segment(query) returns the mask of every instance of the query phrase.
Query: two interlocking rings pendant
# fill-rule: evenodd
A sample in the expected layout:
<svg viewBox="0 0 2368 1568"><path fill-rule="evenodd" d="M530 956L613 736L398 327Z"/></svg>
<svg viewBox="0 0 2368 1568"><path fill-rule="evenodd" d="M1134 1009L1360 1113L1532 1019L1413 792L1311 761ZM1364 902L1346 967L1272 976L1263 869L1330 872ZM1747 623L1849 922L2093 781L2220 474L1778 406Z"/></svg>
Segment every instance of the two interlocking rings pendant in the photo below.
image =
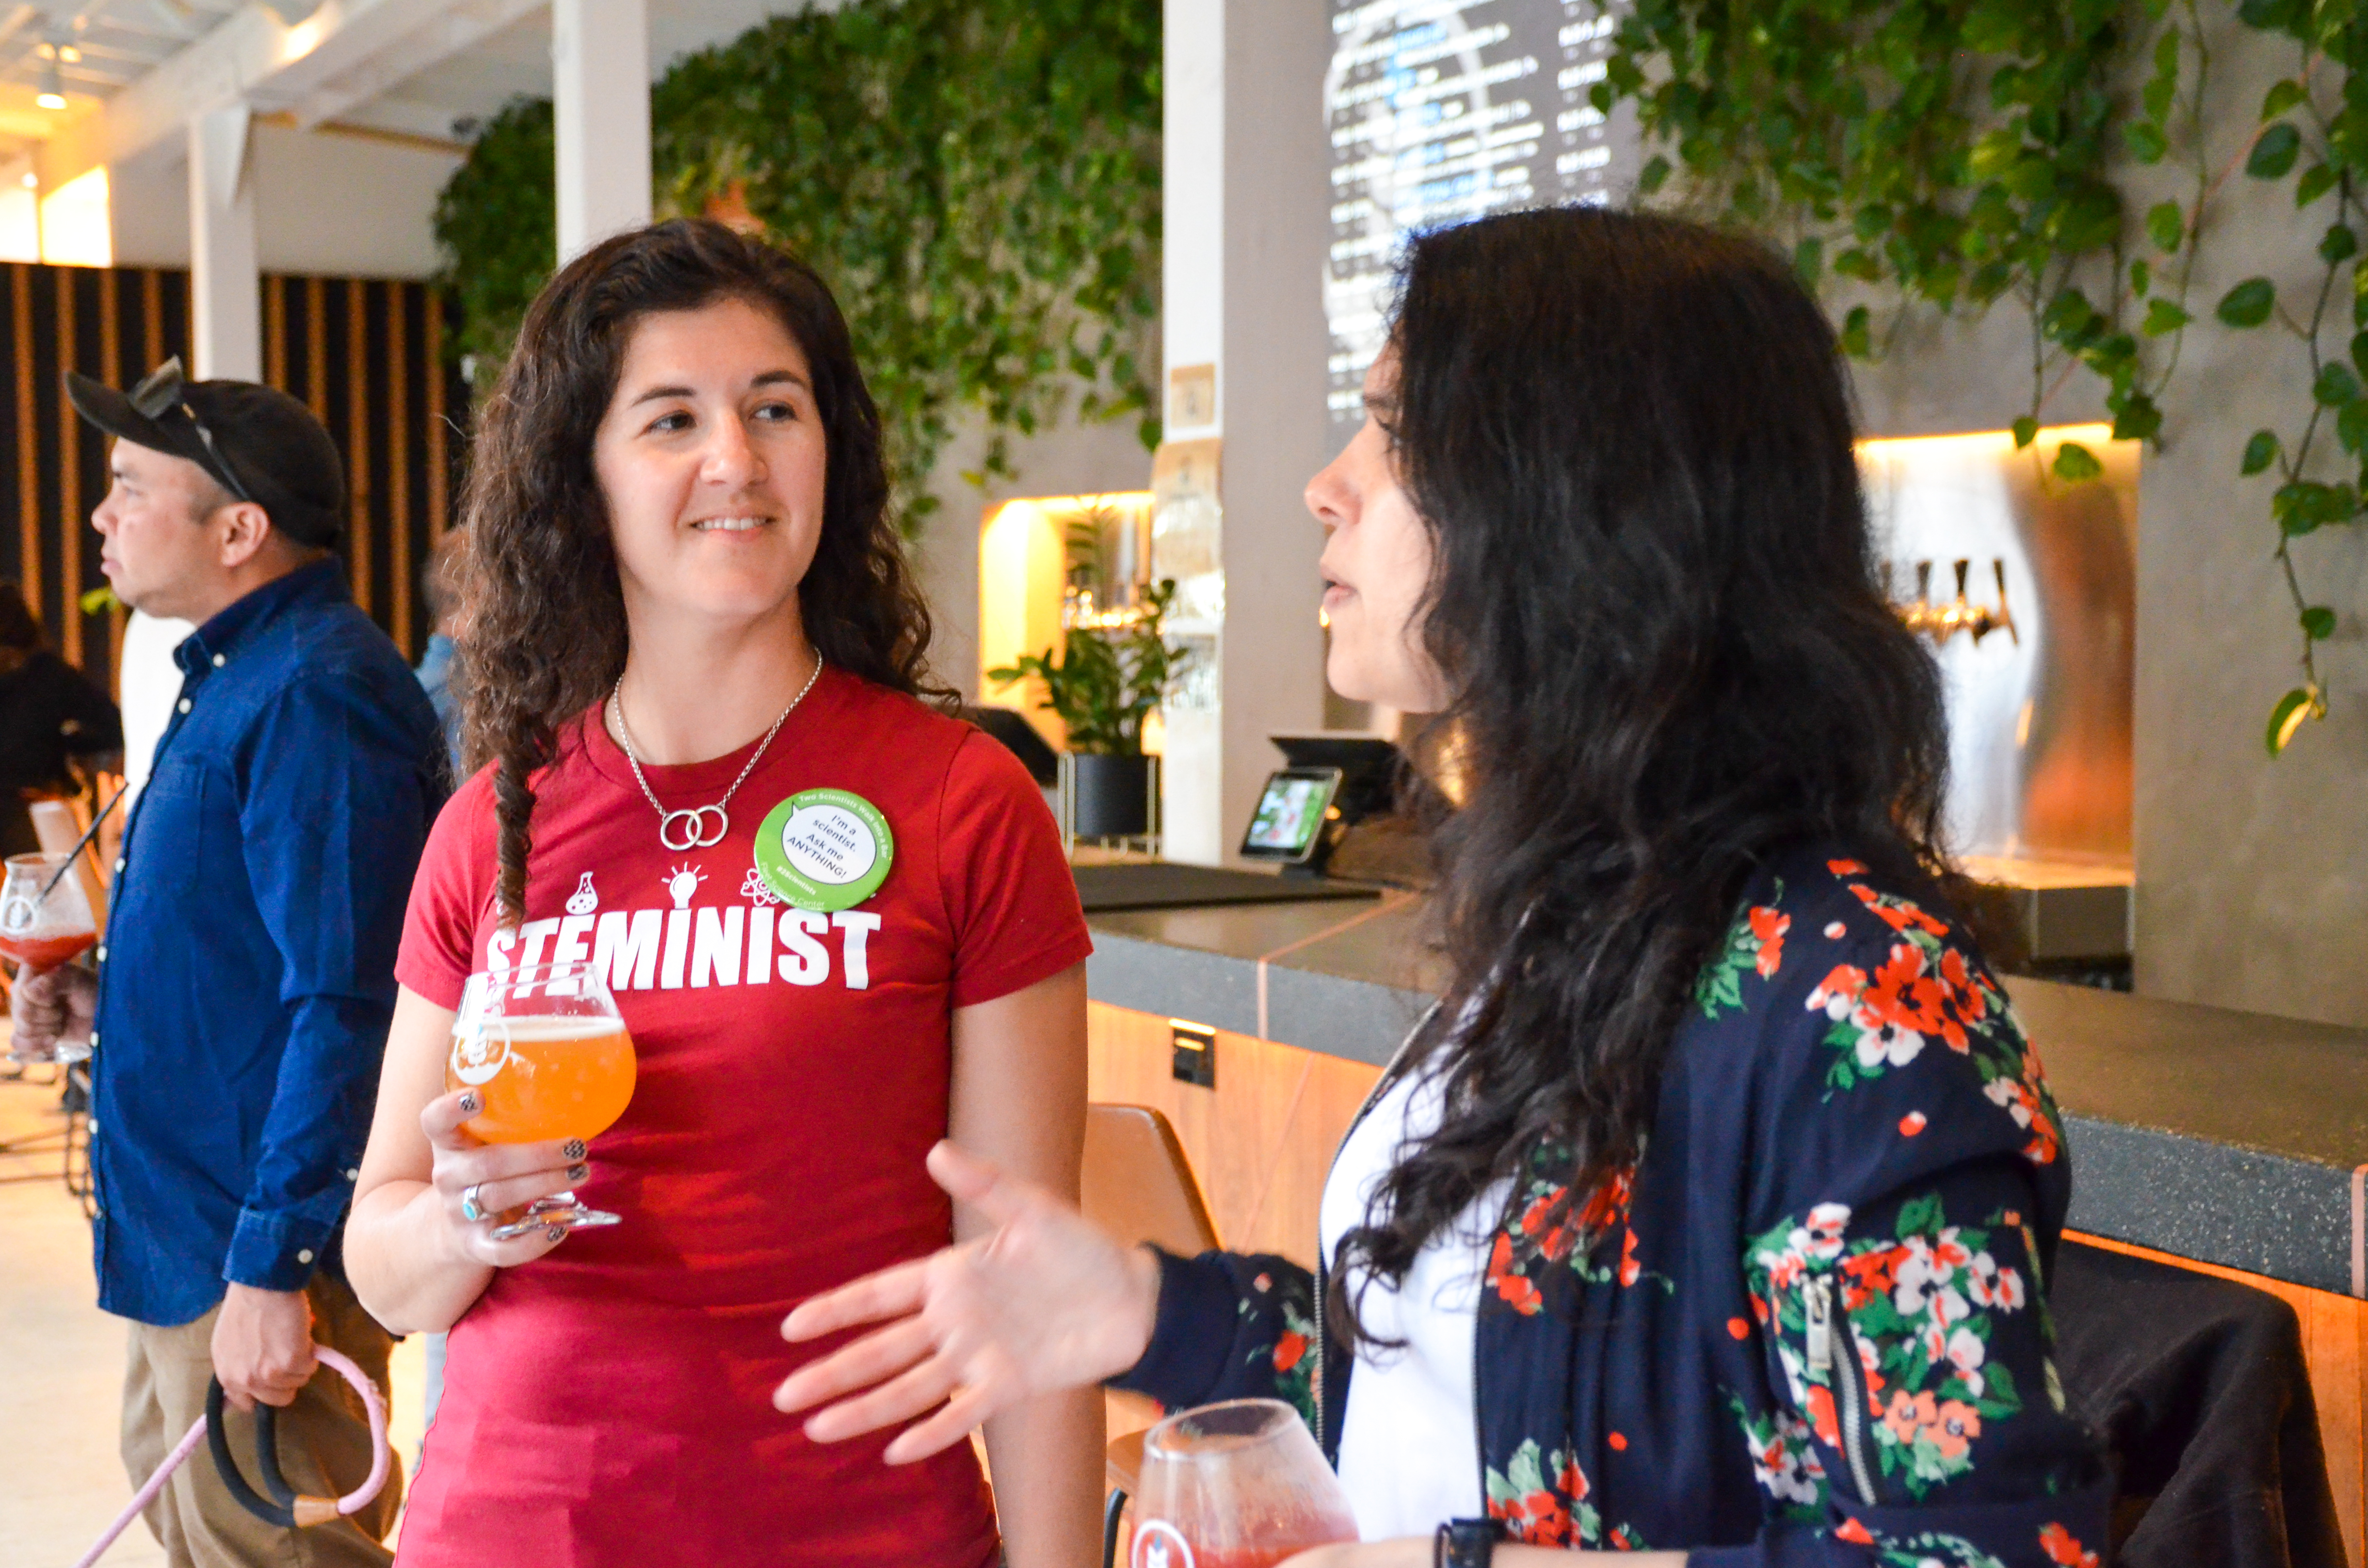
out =
<svg viewBox="0 0 2368 1568"><path fill-rule="evenodd" d="M711 804L700 807L666 812L662 816L660 833L662 846L668 850L679 852L696 848L711 847L721 842L728 831L728 817L722 805Z"/></svg>

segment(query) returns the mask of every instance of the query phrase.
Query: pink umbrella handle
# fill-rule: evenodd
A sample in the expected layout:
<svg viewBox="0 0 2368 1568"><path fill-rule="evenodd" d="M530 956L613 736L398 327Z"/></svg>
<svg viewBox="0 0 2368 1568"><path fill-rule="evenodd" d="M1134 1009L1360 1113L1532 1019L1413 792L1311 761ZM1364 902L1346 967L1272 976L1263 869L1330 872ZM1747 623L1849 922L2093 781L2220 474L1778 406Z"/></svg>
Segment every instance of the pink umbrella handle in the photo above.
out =
<svg viewBox="0 0 2368 1568"><path fill-rule="evenodd" d="M370 1426L373 1453L372 1467L366 1480L353 1491L336 1500L299 1497L294 1510L299 1526L307 1526L354 1514L376 1498L386 1483L393 1465L385 1401L375 1385L355 1362L341 1352L326 1346L315 1346L316 1358L344 1377L362 1399ZM206 1439L207 1423L202 1417L193 1425L97 1542L74 1564L74 1568L91 1568L160 1493L171 1476Z"/></svg>
<svg viewBox="0 0 2368 1568"><path fill-rule="evenodd" d="M336 1516L350 1516L371 1502L382 1489L390 1474L392 1460L385 1401L373 1382L357 1364L340 1351L325 1346L316 1346L316 1358L341 1373L364 1402L370 1426L373 1453L372 1467L366 1480L353 1491L335 1502ZM315 1522L300 1517L300 1524Z"/></svg>

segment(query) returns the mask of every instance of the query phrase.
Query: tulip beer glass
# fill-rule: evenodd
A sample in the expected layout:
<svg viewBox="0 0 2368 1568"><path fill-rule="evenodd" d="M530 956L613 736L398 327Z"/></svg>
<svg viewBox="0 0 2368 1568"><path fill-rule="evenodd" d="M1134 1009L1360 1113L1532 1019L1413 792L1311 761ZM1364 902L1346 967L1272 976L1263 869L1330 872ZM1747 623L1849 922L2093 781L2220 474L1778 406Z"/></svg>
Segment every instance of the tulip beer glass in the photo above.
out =
<svg viewBox="0 0 2368 1568"><path fill-rule="evenodd" d="M73 856L33 852L8 857L0 888L0 953L18 961L20 978L63 965L92 946L97 938L95 919L80 877L71 867ZM10 1059L20 1062L75 1062L90 1055L88 1042L61 1040L46 1052L28 1054L11 1047Z"/></svg>
<svg viewBox="0 0 2368 1568"><path fill-rule="evenodd" d="M1270 1568L1305 1549L1359 1539L1347 1497L1295 1410L1278 1401L1251 1398L1180 1412L1152 1427L1144 1440L1130 1568Z"/></svg>
<svg viewBox="0 0 2368 1568"><path fill-rule="evenodd" d="M453 1028L454 1040L445 1076L448 1091L474 1088L482 1103L481 1112L462 1124L471 1134L488 1143L519 1143L575 1138L588 1142L615 1124L632 1096L636 1072L632 1040L597 966L566 961L471 975ZM564 1191L501 1215L493 1236L504 1240L548 1226L579 1227L618 1223L619 1216L586 1207Z"/></svg>

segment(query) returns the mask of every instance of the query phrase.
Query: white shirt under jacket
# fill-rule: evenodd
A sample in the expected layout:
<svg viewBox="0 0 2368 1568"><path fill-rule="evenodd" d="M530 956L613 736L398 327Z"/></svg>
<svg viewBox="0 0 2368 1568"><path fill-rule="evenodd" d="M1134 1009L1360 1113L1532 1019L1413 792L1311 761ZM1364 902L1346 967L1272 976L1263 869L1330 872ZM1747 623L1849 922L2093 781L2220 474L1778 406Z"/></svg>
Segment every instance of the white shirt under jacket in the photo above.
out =
<svg viewBox="0 0 2368 1568"><path fill-rule="evenodd" d="M1430 1535L1442 1521L1485 1514L1474 1407L1474 1323L1490 1234L1509 1195L1509 1182L1494 1186L1422 1249L1399 1289L1381 1280L1363 1281L1359 1317L1374 1340L1405 1342L1400 1349L1360 1347L1349 1386L1338 1451L1338 1472L1364 1540ZM1335 1258L1341 1237L1363 1220L1370 1196L1404 1145L1410 1145L1438 1128L1443 1096L1437 1078L1411 1072L1376 1102L1343 1143L1326 1183L1320 1206L1319 1233L1324 1257ZM1335 1273L1331 1290L1358 1288Z"/></svg>

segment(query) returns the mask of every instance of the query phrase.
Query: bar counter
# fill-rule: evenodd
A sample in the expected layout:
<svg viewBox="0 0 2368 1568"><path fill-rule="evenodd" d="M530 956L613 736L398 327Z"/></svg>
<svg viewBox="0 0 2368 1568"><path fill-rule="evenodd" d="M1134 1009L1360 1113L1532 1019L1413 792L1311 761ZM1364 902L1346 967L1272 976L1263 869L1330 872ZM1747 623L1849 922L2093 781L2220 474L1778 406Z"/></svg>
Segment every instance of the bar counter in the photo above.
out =
<svg viewBox="0 0 2368 1568"><path fill-rule="evenodd" d="M2044 1062L2066 1119L2076 1176L2070 1228L2182 1258L2342 1296L2366 1297L2362 1176L2368 1172L2368 1032L2014 978L2006 987ZM1384 900L1110 911L1088 915L1097 949L1088 965L1089 997L1106 1007L1190 1022L1370 1068L1384 1062L1435 994L1442 968L1416 940L1417 900L1397 894ZM1157 1049L1144 1028L1133 1029L1137 1052Z"/></svg>

